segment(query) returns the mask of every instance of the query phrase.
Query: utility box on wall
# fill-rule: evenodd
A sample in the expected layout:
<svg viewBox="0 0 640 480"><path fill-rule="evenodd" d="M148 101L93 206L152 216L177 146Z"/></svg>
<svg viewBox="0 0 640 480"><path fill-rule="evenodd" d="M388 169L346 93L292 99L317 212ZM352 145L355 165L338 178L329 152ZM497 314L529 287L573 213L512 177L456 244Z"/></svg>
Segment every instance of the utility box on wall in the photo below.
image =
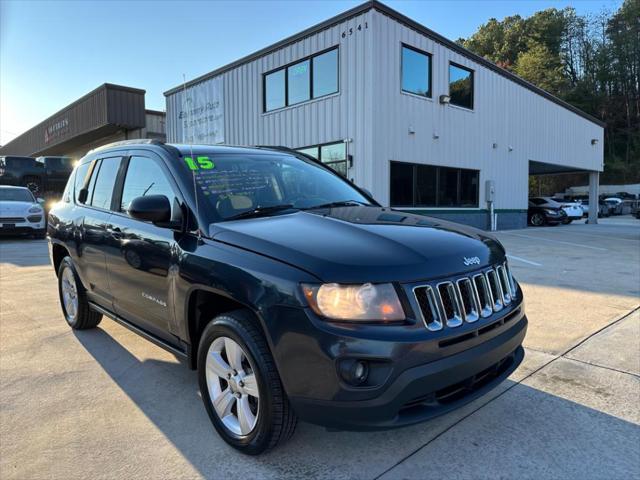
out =
<svg viewBox="0 0 640 480"><path fill-rule="evenodd" d="M489 202L494 202L495 200L495 185L493 180L486 180L485 185L485 189L486 201Z"/></svg>

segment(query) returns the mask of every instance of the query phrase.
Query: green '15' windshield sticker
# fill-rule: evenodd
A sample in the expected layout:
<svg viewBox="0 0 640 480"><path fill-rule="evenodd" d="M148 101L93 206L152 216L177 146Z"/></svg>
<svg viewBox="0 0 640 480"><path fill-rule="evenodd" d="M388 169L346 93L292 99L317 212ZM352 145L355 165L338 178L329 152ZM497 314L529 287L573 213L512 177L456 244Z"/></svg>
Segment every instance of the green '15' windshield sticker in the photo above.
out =
<svg viewBox="0 0 640 480"><path fill-rule="evenodd" d="M190 170L201 170L199 169L208 170L213 169L215 166L213 162L206 156L197 156L195 162L192 157L186 156L184 160Z"/></svg>

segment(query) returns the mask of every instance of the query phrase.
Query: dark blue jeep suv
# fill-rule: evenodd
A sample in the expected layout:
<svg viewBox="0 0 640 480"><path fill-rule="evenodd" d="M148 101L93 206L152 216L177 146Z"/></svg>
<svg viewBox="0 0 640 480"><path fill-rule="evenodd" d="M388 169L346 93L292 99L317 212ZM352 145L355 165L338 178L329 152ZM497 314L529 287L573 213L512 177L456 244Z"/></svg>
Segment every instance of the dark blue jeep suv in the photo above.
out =
<svg viewBox="0 0 640 480"><path fill-rule="evenodd" d="M283 148L168 145L152 141L126 141L94 150L81 160L71 176L61 201L51 210L48 227L51 259L56 271L63 314L72 329L94 328L105 315L185 360L198 374L203 403L216 429L226 442L246 453L259 454L291 436L298 418L334 429L368 430L396 427L423 421L455 408L484 393L506 378L521 363L527 323L521 290L511 274L502 245L488 233L447 222L381 207L369 194L310 157Z"/></svg>

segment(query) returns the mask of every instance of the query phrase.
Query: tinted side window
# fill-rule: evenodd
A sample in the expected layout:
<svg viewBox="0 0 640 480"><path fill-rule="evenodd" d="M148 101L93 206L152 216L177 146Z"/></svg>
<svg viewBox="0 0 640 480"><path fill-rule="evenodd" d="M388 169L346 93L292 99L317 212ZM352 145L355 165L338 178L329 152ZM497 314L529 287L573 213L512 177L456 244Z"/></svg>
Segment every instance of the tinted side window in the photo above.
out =
<svg viewBox="0 0 640 480"><path fill-rule="evenodd" d="M62 199L65 203L69 203L71 200L71 194L73 191L73 187L75 183L75 179L76 171L74 170L69 177L66 185L62 195Z"/></svg>
<svg viewBox="0 0 640 480"><path fill-rule="evenodd" d="M98 208L105 209L110 209L111 205L111 201L118 171L120 164L121 157L104 158L100 163L99 171L95 170L91 181L93 184L93 193L90 204Z"/></svg>
<svg viewBox="0 0 640 480"><path fill-rule="evenodd" d="M172 186L159 166L153 159L145 157L133 156L130 160L125 178L120 209L121 211L126 212L129 205L134 198L147 195L163 195L167 197L173 206L175 195Z"/></svg>
<svg viewBox="0 0 640 480"><path fill-rule="evenodd" d="M390 177L391 187L390 193L391 205L396 206L413 206L413 167L411 164L391 162L391 173Z"/></svg>
<svg viewBox="0 0 640 480"><path fill-rule="evenodd" d="M424 165L416 165L416 198L415 200L416 206L427 206L432 207L436 205L436 197L438 176L437 167Z"/></svg>
<svg viewBox="0 0 640 480"><path fill-rule="evenodd" d="M75 199L76 203L79 203L78 200L79 193L83 185L91 162L87 162L77 167L75 177L74 192L75 190Z"/></svg>
<svg viewBox="0 0 640 480"><path fill-rule="evenodd" d="M459 207L477 207L479 200L479 176L478 171L462 169L460 172L460 192Z"/></svg>

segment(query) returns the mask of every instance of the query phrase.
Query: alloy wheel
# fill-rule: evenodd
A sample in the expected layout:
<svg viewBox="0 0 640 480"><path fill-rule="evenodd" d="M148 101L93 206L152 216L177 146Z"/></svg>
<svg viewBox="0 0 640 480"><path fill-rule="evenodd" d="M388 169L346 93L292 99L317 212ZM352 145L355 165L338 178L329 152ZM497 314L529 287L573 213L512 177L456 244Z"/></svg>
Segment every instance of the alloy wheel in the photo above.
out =
<svg viewBox="0 0 640 480"><path fill-rule="evenodd" d="M541 214L537 214L537 213L532 216L531 221L532 225L537 226L541 226L542 224L543 226L544 220Z"/></svg>
<svg viewBox="0 0 640 480"><path fill-rule="evenodd" d="M78 312L78 293L74 273L70 268L65 268L63 271L61 285L61 289L65 311L70 322L74 321Z"/></svg>
<svg viewBox="0 0 640 480"><path fill-rule="evenodd" d="M218 337L212 343L207 352L205 373L208 391L214 410L221 421L229 431L238 436L245 436L251 433L256 426L259 414L259 389L255 371L247 354L237 342L227 337Z"/></svg>

